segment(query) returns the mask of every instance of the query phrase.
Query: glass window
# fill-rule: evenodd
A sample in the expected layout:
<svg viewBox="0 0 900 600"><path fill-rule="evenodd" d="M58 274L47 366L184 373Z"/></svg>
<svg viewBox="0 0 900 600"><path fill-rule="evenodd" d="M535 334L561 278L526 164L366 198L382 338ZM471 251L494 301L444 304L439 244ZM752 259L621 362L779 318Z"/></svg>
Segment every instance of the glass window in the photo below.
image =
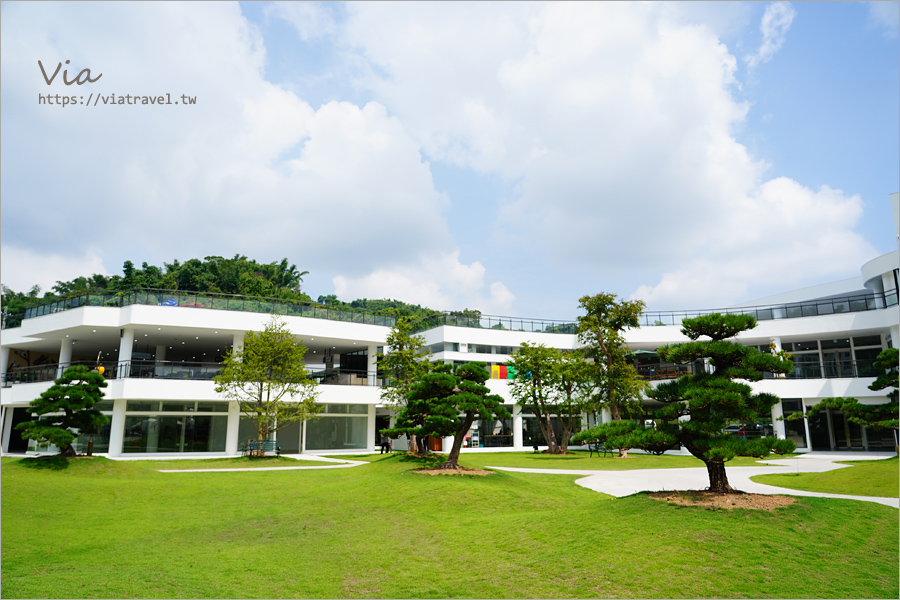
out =
<svg viewBox="0 0 900 600"><path fill-rule="evenodd" d="M196 402L162 402L161 410L167 412L195 412Z"/></svg>
<svg viewBox="0 0 900 600"><path fill-rule="evenodd" d="M368 422L368 417L348 417L324 416L307 422L306 448L310 450L326 450L363 449L367 448Z"/></svg>
<svg viewBox="0 0 900 600"><path fill-rule="evenodd" d="M114 404L114 402L110 400L104 400L96 404L94 408L102 412L112 412Z"/></svg>
<svg viewBox="0 0 900 600"><path fill-rule="evenodd" d="M793 345L792 351L805 351L818 350L818 342L814 340L812 341L794 342Z"/></svg>
<svg viewBox="0 0 900 600"><path fill-rule="evenodd" d="M191 415L173 416L152 415L140 417L126 417L123 447L123 452L128 453L202 452L224 452L227 426L227 416L197 416Z"/></svg>
<svg viewBox="0 0 900 600"><path fill-rule="evenodd" d="M846 348L850 348L850 338L844 338L843 339L825 340L821 340L822 349L831 349Z"/></svg>
<svg viewBox="0 0 900 600"><path fill-rule="evenodd" d="M132 401L128 401L126 407L126 411L139 411L144 412L155 411L159 410L159 402Z"/></svg>
<svg viewBox="0 0 900 600"><path fill-rule="evenodd" d="M792 421L784 420L786 438L793 440L797 448L807 448L807 442L804 421L802 419ZM802 412L802 400L798 399L783 399L782 402L783 415L786 417L797 412Z"/></svg>
<svg viewBox="0 0 900 600"><path fill-rule="evenodd" d="M854 346L858 347L863 346L881 346L881 338L878 334L874 336L856 337L853 338Z"/></svg>
<svg viewBox="0 0 900 600"><path fill-rule="evenodd" d="M197 406L197 412L228 412L228 404L225 402L199 402Z"/></svg>

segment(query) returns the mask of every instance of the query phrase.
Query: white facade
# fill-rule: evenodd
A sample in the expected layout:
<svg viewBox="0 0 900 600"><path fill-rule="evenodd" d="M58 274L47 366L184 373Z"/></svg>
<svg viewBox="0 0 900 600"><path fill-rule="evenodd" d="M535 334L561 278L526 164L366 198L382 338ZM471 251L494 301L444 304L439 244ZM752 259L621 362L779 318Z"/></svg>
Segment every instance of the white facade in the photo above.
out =
<svg viewBox="0 0 900 600"><path fill-rule="evenodd" d="M109 384L101 407L110 417L110 425L95 449L113 456L236 456L242 440L252 435L236 404L222 400L211 381L228 349L242 342L245 331L262 329L272 312L287 313L282 320L307 349L308 369L321 381L319 402L326 407L320 420L279 430L276 437L284 452L340 453L375 450L378 430L389 426L391 411L381 404L375 358L383 349L391 324L383 317L333 310L292 307L259 299L135 292L124 299L93 294L34 310L18 324L4 328L0 345L2 452L25 452L27 447L13 427L30 416L27 405L49 387L65 366L80 362L104 365ZM886 449L894 443L845 420L840 414L823 413L817 420L778 421L784 413L801 410L827 397L852 396L867 404L887 402L886 395L867 389L875 378L871 362L882 348L898 347L898 254L896 250L862 265L860 277L782 294L733 307L730 311L755 313L760 322L754 330L741 334L739 342L768 349L771 343L794 354L795 372L784 378L767 379L753 384L754 390L770 392L783 399L773 410L771 425L776 435L794 439L800 449ZM572 325L499 317L467 319L446 315L421 333L435 360L484 362L502 366L516 348L529 341L567 350L579 347ZM534 426L510 398L506 379L489 380L491 391L507 399L513 418L507 422L480 422L472 432L467 444L489 448L530 449ZM644 325L625 334L632 350L654 350L661 345L686 341L680 330L680 319L692 313L648 313ZM678 373L673 365L660 365L651 361L638 367L649 379L660 380Z"/></svg>

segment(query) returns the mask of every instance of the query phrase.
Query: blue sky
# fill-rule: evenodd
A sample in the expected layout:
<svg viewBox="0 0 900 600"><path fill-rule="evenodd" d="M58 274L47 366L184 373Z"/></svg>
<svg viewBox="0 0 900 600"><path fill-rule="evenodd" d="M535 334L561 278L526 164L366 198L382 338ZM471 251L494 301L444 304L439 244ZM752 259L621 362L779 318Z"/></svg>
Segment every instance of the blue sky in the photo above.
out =
<svg viewBox="0 0 900 600"><path fill-rule="evenodd" d="M898 2L858 3L253 3L3 3L0 24L0 145L3 284L20 291L95 272L120 273L122 261L160 263L206 256L244 254L266 262L286 257L309 274L304 289L313 296L335 293L343 299L390 297L443 309L477 308L492 314L568 319L576 316L578 297L603 291L646 300L653 309L713 308L858 274L861 263L897 248L887 195L899 189ZM192 95L195 105L49 106L38 101L44 93L68 95ZM70 59L71 76L84 67L104 77L83 85L45 84L36 62L51 65Z"/></svg>

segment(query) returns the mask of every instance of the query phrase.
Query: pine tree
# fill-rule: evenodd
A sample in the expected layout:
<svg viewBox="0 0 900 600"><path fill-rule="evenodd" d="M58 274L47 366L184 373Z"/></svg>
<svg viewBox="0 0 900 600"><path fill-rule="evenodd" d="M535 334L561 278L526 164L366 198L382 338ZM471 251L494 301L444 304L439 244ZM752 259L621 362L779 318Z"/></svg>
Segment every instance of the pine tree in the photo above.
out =
<svg viewBox="0 0 900 600"><path fill-rule="evenodd" d="M22 438L48 442L58 447L62 456L76 456L72 443L77 437L77 432L92 433L108 422L108 418L93 407L105 396L100 389L108 386L100 372L89 370L86 366L76 365L66 369L60 378L56 379L53 386L43 393L30 404L32 413L41 416L35 420L19 424L17 428L22 430Z"/></svg>

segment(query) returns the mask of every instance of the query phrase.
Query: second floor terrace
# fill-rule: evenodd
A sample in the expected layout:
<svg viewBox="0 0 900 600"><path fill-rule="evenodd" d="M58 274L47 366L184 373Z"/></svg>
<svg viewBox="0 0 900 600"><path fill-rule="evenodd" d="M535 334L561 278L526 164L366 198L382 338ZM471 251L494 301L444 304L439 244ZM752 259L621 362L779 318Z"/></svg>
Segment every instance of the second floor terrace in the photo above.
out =
<svg viewBox="0 0 900 600"><path fill-rule="evenodd" d="M123 292L86 292L35 306L20 314L3 314L2 329L18 327L25 320L85 306L123 307L133 305L192 308L284 315L353 323L359 323L391 327L397 322L395 316L347 308L273 298L208 293L145 289L137 289ZM884 292L751 307L671 311L646 311L640 316L639 327L680 326L684 319L714 313L752 315L759 321L767 321L882 310L898 306L897 289ZM577 334L577 323L573 321L484 315L476 311L446 311L432 314L414 321L412 330L417 333L444 326L534 333Z"/></svg>

